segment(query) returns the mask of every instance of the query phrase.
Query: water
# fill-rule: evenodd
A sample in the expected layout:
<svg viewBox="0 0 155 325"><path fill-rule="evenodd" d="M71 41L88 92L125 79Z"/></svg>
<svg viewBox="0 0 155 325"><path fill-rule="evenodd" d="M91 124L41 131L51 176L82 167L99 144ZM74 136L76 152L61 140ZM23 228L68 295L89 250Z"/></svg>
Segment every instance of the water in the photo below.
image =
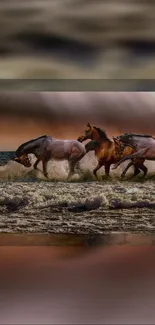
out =
<svg viewBox="0 0 155 325"><path fill-rule="evenodd" d="M15 152L13 151L0 151L0 166L2 166L6 164L13 158L14 158L15 154Z"/></svg>
<svg viewBox="0 0 155 325"><path fill-rule="evenodd" d="M0 233L0 246L38 246L63 247L69 250L71 246L75 250L81 248L86 249L90 247L100 247L121 245L133 245L133 246L149 245L153 246L155 243L155 234L147 235L149 234L139 234L127 232L110 232L112 233L101 235L94 234L86 235L59 234L23 234L10 234Z"/></svg>

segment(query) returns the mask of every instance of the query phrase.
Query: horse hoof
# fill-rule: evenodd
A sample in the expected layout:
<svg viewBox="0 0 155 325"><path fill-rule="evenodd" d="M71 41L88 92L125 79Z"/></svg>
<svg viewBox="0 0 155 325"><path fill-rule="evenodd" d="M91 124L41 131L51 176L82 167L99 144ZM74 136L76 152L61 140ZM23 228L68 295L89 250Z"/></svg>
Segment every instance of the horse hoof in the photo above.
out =
<svg viewBox="0 0 155 325"><path fill-rule="evenodd" d="M124 174L121 174L121 175L122 180L125 176Z"/></svg>

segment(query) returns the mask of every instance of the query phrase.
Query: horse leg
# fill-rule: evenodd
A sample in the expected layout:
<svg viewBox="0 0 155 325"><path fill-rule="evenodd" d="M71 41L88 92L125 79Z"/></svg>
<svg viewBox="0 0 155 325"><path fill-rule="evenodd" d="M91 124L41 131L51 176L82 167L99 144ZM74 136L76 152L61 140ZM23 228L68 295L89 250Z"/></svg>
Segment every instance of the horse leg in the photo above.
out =
<svg viewBox="0 0 155 325"><path fill-rule="evenodd" d="M107 178L110 178L110 173L109 175L110 171L110 165L112 164L106 163L105 164L105 174Z"/></svg>
<svg viewBox="0 0 155 325"><path fill-rule="evenodd" d="M97 172L103 165L104 164L100 161L98 161L98 165L96 167L93 171L93 173L96 179L97 179Z"/></svg>
<svg viewBox="0 0 155 325"><path fill-rule="evenodd" d="M38 158L37 159L33 166L34 169L37 170L37 167L39 163L41 160L42 159Z"/></svg>
<svg viewBox="0 0 155 325"><path fill-rule="evenodd" d="M67 179L71 178L75 171L74 171L76 163L75 161L69 161L69 173Z"/></svg>
<svg viewBox="0 0 155 325"><path fill-rule="evenodd" d="M75 165L78 165L80 160L85 156L85 152L82 152L81 154L81 152L77 154L77 152L73 152L68 160L69 164L69 173L67 179L68 179L73 175L75 171L74 168L75 170Z"/></svg>
<svg viewBox="0 0 155 325"><path fill-rule="evenodd" d="M117 163L114 165L112 169L116 169L121 163L129 159L139 158L143 157L141 156L144 155L147 150L146 147L145 149L141 149L134 153L123 158Z"/></svg>
<svg viewBox="0 0 155 325"><path fill-rule="evenodd" d="M46 178L48 178L47 166L48 160L42 160L43 169L43 173Z"/></svg>
<svg viewBox="0 0 155 325"><path fill-rule="evenodd" d="M144 173L144 177L147 175L148 169L145 165L141 164L143 165L140 165L139 167Z"/></svg>
<svg viewBox="0 0 155 325"><path fill-rule="evenodd" d="M132 160L126 167L123 171L121 175L121 178L124 178L126 173L127 173L127 171L133 164Z"/></svg>
<svg viewBox="0 0 155 325"><path fill-rule="evenodd" d="M134 165L133 161L131 161L124 170L121 175L121 178L124 178L126 173L129 168L133 165L134 169L134 176L136 176L140 173L140 169L135 165Z"/></svg>
<svg viewBox="0 0 155 325"><path fill-rule="evenodd" d="M43 155L42 159L43 173L46 178L48 178L47 165L49 161L52 157L51 156L51 152L50 151L46 151L44 154L44 157Z"/></svg>
<svg viewBox="0 0 155 325"><path fill-rule="evenodd" d="M35 170L36 170L40 171L39 170L37 167L40 161L42 160L43 168L43 173L45 177L48 177L47 170L46 171L47 166L47 162L49 161L44 161L43 159L39 158L38 158L33 166Z"/></svg>
<svg viewBox="0 0 155 325"><path fill-rule="evenodd" d="M133 161L135 168L135 172L136 174L134 175L138 175L140 172L141 169L144 173L144 176L146 176L148 170L146 166L144 164L145 159L134 159L134 163ZM139 171L137 174L136 171L136 167Z"/></svg>
<svg viewBox="0 0 155 325"><path fill-rule="evenodd" d="M135 171L134 172L134 177L138 175L140 173L140 169L136 166L134 166Z"/></svg>

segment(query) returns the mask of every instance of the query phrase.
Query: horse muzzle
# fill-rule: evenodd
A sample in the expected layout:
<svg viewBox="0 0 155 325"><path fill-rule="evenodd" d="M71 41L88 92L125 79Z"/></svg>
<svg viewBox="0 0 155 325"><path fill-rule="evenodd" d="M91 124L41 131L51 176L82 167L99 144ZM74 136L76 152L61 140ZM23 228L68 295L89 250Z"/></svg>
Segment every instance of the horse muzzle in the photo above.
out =
<svg viewBox="0 0 155 325"><path fill-rule="evenodd" d="M11 160L21 164L21 162L20 158L15 157L11 159Z"/></svg>

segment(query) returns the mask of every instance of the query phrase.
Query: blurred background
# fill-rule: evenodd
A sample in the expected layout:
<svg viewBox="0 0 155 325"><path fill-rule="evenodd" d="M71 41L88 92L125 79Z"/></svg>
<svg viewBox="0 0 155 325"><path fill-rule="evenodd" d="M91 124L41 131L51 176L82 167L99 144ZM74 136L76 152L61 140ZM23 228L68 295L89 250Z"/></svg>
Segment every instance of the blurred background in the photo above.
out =
<svg viewBox="0 0 155 325"><path fill-rule="evenodd" d="M154 78L155 74L155 36L154 32L155 24L155 2L151 0L92 0L88 1L84 0L19 0L6 1L0 0L0 78L78 78L111 78L115 79L128 78Z"/></svg>
<svg viewBox="0 0 155 325"><path fill-rule="evenodd" d="M23 142L41 135L46 134L59 138L68 139L76 139L84 130L88 122L105 130L110 138L115 135L118 135L125 132L131 132L151 134L155 136L155 93L151 92L26 92L0 92L0 150L15 150Z"/></svg>

